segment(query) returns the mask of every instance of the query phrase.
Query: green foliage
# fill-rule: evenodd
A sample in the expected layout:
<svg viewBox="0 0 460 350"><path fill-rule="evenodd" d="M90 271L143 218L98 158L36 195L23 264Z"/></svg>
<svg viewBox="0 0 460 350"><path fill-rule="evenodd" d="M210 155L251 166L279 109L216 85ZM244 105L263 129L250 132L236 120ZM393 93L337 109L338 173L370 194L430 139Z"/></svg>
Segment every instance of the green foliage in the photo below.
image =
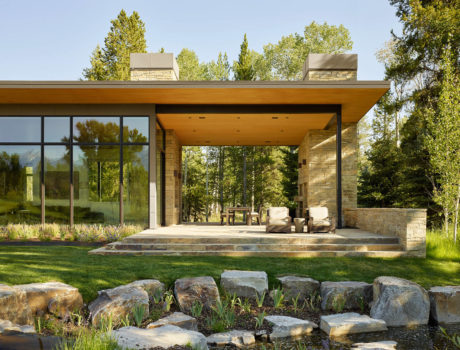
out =
<svg viewBox="0 0 460 350"><path fill-rule="evenodd" d="M275 308L279 308L283 306L283 301L284 303L285 296L282 289L274 289L272 292L273 305Z"/></svg>
<svg viewBox="0 0 460 350"><path fill-rule="evenodd" d="M236 315L234 309L230 307L228 301L224 300L217 300L216 305L212 306L212 310L214 314L215 314L217 318L217 322L215 324L219 325L223 325L226 329L233 327L235 323L236 319Z"/></svg>
<svg viewBox="0 0 460 350"><path fill-rule="evenodd" d="M240 298L238 304L241 309L242 312L246 313L250 313L251 311L251 305L247 297L242 300Z"/></svg>
<svg viewBox="0 0 460 350"><path fill-rule="evenodd" d="M106 333L99 330L90 329L82 328L75 339L66 340L62 340L54 350L121 350L122 348L118 346L117 342L112 338L110 333Z"/></svg>
<svg viewBox="0 0 460 350"><path fill-rule="evenodd" d="M238 61L235 61L233 65L234 77L235 80L254 80L255 76L255 71L253 65L251 54L248 48L248 42L246 34L244 34L244 38L240 48L240 52L239 54Z"/></svg>
<svg viewBox="0 0 460 350"><path fill-rule="evenodd" d="M255 316L256 324L256 328L261 328L265 319L266 314L264 310L263 312L257 314L256 318Z"/></svg>
<svg viewBox="0 0 460 350"><path fill-rule="evenodd" d="M141 304L136 304L133 309L132 311L132 315L135 323L136 323L137 327L140 327L144 318L145 313L146 309L145 305Z"/></svg>
<svg viewBox="0 0 460 350"><path fill-rule="evenodd" d="M295 298L291 298L291 301L293 306L294 312L297 312L299 309L299 303L300 293L298 293Z"/></svg>
<svg viewBox="0 0 460 350"><path fill-rule="evenodd" d="M177 63L179 67L179 80L190 80L195 81L204 80L208 80L207 69L206 64L200 63L197 54L192 50L185 48L176 56Z"/></svg>
<svg viewBox="0 0 460 350"><path fill-rule="evenodd" d="M427 258L434 259L442 260L455 261L460 262L460 240L455 243L452 239L453 235L453 228L454 227L450 226L449 234L447 235L439 229L429 230L427 232L427 239L426 243L427 247Z"/></svg>
<svg viewBox="0 0 460 350"><path fill-rule="evenodd" d="M163 310L167 312L169 312L172 304L173 304L175 299L174 300L174 295L171 291L167 291L164 296L164 301Z"/></svg>
<svg viewBox="0 0 460 350"><path fill-rule="evenodd" d="M84 69L83 74L84 78L88 80L130 80L130 53L146 53L145 24L140 18L139 14L135 11L129 17L124 10L121 10L117 18L111 21L111 28L105 39L102 50L99 45L94 50L90 59L90 67Z"/></svg>
<svg viewBox="0 0 460 350"><path fill-rule="evenodd" d="M230 65L228 61L228 57L226 53L219 52L218 56L217 61L212 60L212 61L208 63L206 68L207 72L207 76L209 80L226 81L230 79L230 74L231 70Z"/></svg>
<svg viewBox="0 0 460 350"><path fill-rule="evenodd" d="M441 332L443 336L444 337L450 341L457 349L460 349L460 335L455 334L453 335L449 335L445 329L441 327L440 328Z"/></svg>
<svg viewBox="0 0 460 350"><path fill-rule="evenodd" d="M264 291L260 296L257 292L255 299L256 297L256 303L259 308L263 306L264 302L264 301L266 294Z"/></svg>
<svg viewBox="0 0 460 350"><path fill-rule="evenodd" d="M196 318L200 317L202 313L203 307L202 303L197 300L195 301L194 301L191 307L191 315Z"/></svg>
<svg viewBox="0 0 460 350"><path fill-rule="evenodd" d="M297 207L297 203L294 201L294 197L298 195L298 161L299 163L298 154L298 147L291 146L289 147L281 147L280 149L282 156L283 166L279 168L282 175L283 175L281 180L282 192L287 201L289 209L294 209Z"/></svg>
<svg viewBox="0 0 460 350"><path fill-rule="evenodd" d="M256 74L259 79L264 80L302 80L302 68L308 54L311 53L343 53L352 49L353 42L351 40L349 31L342 25L337 26L325 24L319 24L314 21L305 27L303 34L294 33L283 37L275 44L270 43L264 46L263 51L263 58L255 57Z"/></svg>
<svg viewBox="0 0 460 350"><path fill-rule="evenodd" d="M332 307L333 311L337 313L341 313L344 309L346 300L344 295L342 294L338 294L336 295L335 295L332 301Z"/></svg>

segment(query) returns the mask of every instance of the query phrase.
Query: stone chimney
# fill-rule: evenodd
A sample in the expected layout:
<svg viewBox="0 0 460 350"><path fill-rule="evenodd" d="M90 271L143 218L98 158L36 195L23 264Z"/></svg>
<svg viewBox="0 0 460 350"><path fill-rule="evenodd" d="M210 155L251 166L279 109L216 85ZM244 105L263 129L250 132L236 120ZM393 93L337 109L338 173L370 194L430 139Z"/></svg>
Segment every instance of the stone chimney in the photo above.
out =
<svg viewBox="0 0 460 350"><path fill-rule="evenodd" d="M168 80L179 80L179 68L173 54L171 53L132 53L130 56L130 76L132 81L155 80L165 81Z"/></svg>
<svg viewBox="0 0 460 350"><path fill-rule="evenodd" d="M303 80L316 81L334 81L353 80L357 80L357 62L358 58L356 54L309 54L307 57L303 67Z"/></svg>

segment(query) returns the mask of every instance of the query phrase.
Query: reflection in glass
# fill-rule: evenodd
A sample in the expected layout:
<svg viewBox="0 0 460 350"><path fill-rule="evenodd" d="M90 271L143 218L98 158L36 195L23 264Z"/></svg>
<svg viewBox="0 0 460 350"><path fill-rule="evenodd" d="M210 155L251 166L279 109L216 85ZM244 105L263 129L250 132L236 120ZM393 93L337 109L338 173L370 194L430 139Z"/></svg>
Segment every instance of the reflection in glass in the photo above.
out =
<svg viewBox="0 0 460 350"><path fill-rule="evenodd" d="M120 138L120 129L119 125L120 117L74 117L73 120L74 125L73 126L74 142L81 143L108 143L119 142Z"/></svg>
<svg viewBox="0 0 460 350"><path fill-rule="evenodd" d="M45 117L44 126L44 142L69 142L70 122L70 117Z"/></svg>
<svg viewBox="0 0 460 350"><path fill-rule="evenodd" d="M45 184L45 221L49 223L54 223L69 224L69 215L70 182L70 158L67 146L45 146L45 151L44 155L45 163L45 174L44 178ZM78 178L76 180L78 183Z"/></svg>
<svg viewBox="0 0 460 350"><path fill-rule="evenodd" d="M120 150L119 146L74 146L74 173L77 173L78 183L74 177L74 213L75 223L119 224L119 154Z"/></svg>
<svg viewBox="0 0 460 350"><path fill-rule="evenodd" d="M149 128L149 121L148 117L123 117L123 141L126 143L144 143L148 142Z"/></svg>
<svg viewBox="0 0 460 350"><path fill-rule="evenodd" d="M156 215L157 225L163 225L163 209L162 205L163 201L163 195L162 191L163 185L163 179L162 175L164 171L164 164L163 160L165 156L163 152L161 152L157 147L156 156L156 197L157 201L156 206Z"/></svg>
<svg viewBox="0 0 460 350"><path fill-rule="evenodd" d="M127 223L139 224L148 227L148 146L129 145L131 146L123 146L123 190L124 212L124 222Z"/></svg>
<svg viewBox="0 0 460 350"><path fill-rule="evenodd" d="M41 142L41 117L5 117L1 116L0 119L0 142Z"/></svg>
<svg viewBox="0 0 460 350"><path fill-rule="evenodd" d="M39 223L41 220L40 181L40 146L0 146L0 225L5 225L11 223Z"/></svg>

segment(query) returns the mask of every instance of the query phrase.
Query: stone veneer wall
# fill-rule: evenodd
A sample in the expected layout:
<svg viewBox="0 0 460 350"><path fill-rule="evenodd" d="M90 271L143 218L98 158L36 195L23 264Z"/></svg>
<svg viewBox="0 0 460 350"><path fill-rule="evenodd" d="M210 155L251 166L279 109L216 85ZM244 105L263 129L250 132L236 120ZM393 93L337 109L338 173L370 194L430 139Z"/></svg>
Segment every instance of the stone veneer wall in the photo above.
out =
<svg viewBox="0 0 460 350"><path fill-rule="evenodd" d="M330 215L337 217L336 196L336 128L328 130L311 130L307 132L299 147L299 193L303 198L304 208L315 206L324 206L328 207ZM353 208L357 207L357 123L345 123L342 127L342 191L343 207Z"/></svg>
<svg viewBox="0 0 460 350"><path fill-rule="evenodd" d="M331 81L353 80L357 80L357 71L355 70L346 71L336 70L312 70L308 71L303 80Z"/></svg>
<svg viewBox="0 0 460 350"><path fill-rule="evenodd" d="M131 69L131 73L130 80L135 81L153 80L160 81L164 81L179 80L175 73L172 69Z"/></svg>
<svg viewBox="0 0 460 350"><path fill-rule="evenodd" d="M388 236L398 237L408 256L422 257L426 257L426 209L412 209L390 208L348 208L344 209L345 221L345 226L359 228L368 231Z"/></svg>
<svg viewBox="0 0 460 350"><path fill-rule="evenodd" d="M175 133L174 130L165 130L166 134L165 171L165 222L166 226L174 225L180 223L181 201L182 201L181 194L181 161L182 147L179 142Z"/></svg>

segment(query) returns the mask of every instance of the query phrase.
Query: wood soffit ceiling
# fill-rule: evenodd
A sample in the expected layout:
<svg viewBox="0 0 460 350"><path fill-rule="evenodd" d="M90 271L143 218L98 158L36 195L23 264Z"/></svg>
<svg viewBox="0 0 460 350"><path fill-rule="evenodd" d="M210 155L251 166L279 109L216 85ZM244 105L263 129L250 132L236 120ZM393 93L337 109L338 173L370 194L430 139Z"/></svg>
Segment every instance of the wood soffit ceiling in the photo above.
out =
<svg viewBox="0 0 460 350"><path fill-rule="evenodd" d="M4 104L237 104L286 104L342 104L342 122L357 122L367 113L389 88L389 81L347 81L325 82L298 81L282 82L186 82L182 81L154 82L21 82L0 82L0 115ZM182 145L294 145L299 144L307 131L311 129L324 129L333 116L332 114L240 114L236 115L222 114L166 114L157 116L166 129L174 129Z"/></svg>

